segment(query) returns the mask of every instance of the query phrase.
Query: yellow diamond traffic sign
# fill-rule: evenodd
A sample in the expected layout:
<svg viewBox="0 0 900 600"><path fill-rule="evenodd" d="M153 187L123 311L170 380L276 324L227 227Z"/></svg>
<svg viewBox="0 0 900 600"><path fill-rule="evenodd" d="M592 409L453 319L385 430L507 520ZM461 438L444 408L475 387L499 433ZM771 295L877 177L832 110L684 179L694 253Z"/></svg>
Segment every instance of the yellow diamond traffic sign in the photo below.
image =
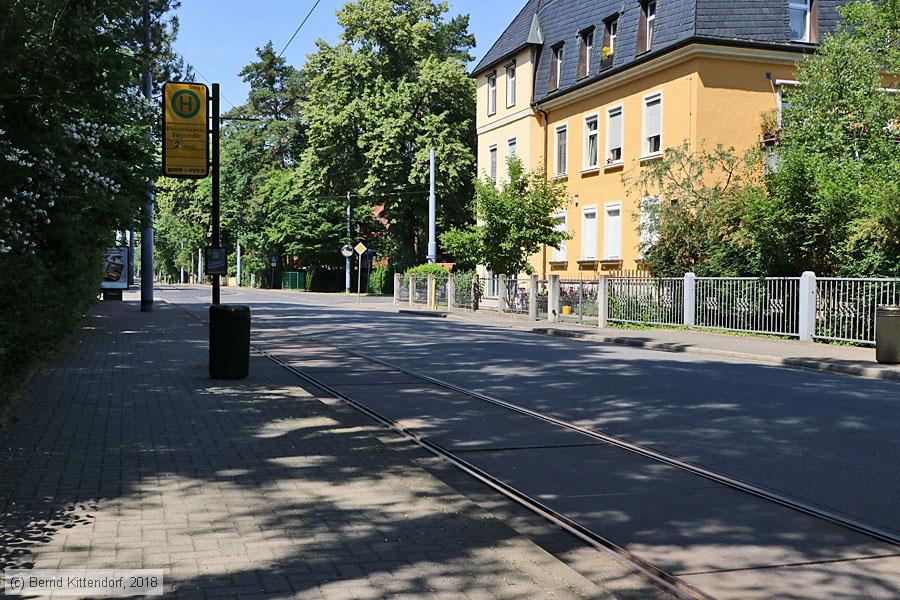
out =
<svg viewBox="0 0 900 600"><path fill-rule="evenodd" d="M208 105L208 89L206 85L194 83L170 82L164 85L162 100L163 104L163 175L175 178L205 178L209 172Z"/></svg>
<svg viewBox="0 0 900 600"><path fill-rule="evenodd" d="M367 250L367 247L361 242L359 242L354 248L356 252L360 255L364 254Z"/></svg>

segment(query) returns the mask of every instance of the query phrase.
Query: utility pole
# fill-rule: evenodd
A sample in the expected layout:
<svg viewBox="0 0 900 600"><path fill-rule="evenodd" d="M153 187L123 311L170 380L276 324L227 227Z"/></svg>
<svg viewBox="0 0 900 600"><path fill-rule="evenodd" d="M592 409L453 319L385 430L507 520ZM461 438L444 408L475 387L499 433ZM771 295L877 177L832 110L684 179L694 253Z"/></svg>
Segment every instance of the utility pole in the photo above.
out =
<svg viewBox="0 0 900 600"><path fill-rule="evenodd" d="M143 215L141 237L141 312L152 312L154 303L153 260L154 233L153 229L154 207L153 180L148 182L145 201L143 205ZM142 82L143 92L148 102L152 102L151 46L150 13L149 0L143 0L143 10L144 48L146 64ZM152 137L152 132L148 132L148 137Z"/></svg>
<svg viewBox="0 0 900 600"><path fill-rule="evenodd" d="M346 230L348 241L352 246L351 231L351 194L349 190L347 193L346 226ZM347 257L345 260L345 293L349 294L351 290L351 258Z"/></svg>
<svg viewBox="0 0 900 600"><path fill-rule="evenodd" d="M429 206L429 228L428 233L429 235L427 261L430 264L435 264L437 256L436 225L436 206L435 183L435 147L430 148L430 183Z"/></svg>
<svg viewBox="0 0 900 600"><path fill-rule="evenodd" d="M236 249L237 254L236 258L237 280L237 287L242 287L242 274L241 270L242 266L241 250L241 246L238 241Z"/></svg>

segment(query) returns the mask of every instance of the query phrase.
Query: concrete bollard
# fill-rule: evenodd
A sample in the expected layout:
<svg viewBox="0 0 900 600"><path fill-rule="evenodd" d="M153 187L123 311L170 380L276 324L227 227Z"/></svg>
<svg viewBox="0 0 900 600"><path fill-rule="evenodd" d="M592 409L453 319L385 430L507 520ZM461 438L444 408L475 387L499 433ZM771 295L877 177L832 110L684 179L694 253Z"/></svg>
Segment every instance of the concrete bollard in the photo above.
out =
<svg viewBox="0 0 900 600"><path fill-rule="evenodd" d="M538 276L533 274L530 278L529 297L529 301L528 305L529 309L529 319L533 321L538 321L538 307L539 285Z"/></svg>
<svg viewBox="0 0 900 600"><path fill-rule="evenodd" d="M448 309L455 307L456 284L454 275L449 275L447 283L447 297Z"/></svg>
<svg viewBox="0 0 900 600"><path fill-rule="evenodd" d="M608 310L609 302L608 275L600 275L598 282L598 328L606 328L608 324Z"/></svg>
<svg viewBox="0 0 900 600"><path fill-rule="evenodd" d="M426 303L428 309L432 310L436 307L435 280L434 275L428 275L427 278Z"/></svg>
<svg viewBox="0 0 900 600"><path fill-rule="evenodd" d="M508 311L508 298L507 279L505 275L498 275L498 309L501 314Z"/></svg>
<svg viewBox="0 0 900 600"><path fill-rule="evenodd" d="M393 304L395 305L400 304L400 293L402 285L402 274L394 273L393 299Z"/></svg>
<svg viewBox="0 0 900 600"><path fill-rule="evenodd" d="M549 322L557 322L559 318L560 288L560 275L550 275L549 284L548 305L548 309L547 313Z"/></svg>
<svg viewBox="0 0 900 600"><path fill-rule="evenodd" d="M416 284L416 276L410 276L408 284L409 286L409 296L408 303L411 307L414 305Z"/></svg>

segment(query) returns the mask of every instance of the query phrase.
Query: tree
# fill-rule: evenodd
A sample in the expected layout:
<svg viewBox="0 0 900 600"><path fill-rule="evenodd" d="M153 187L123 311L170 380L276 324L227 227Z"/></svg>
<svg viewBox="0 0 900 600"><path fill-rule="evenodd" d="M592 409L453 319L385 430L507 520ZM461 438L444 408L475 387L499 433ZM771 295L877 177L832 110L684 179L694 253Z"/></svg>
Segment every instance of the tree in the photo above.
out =
<svg viewBox="0 0 900 600"><path fill-rule="evenodd" d="M800 63L797 78L801 85L789 92L789 107L784 110L782 134L778 146L779 168L770 176L766 226L779 234L768 249L773 267L796 271L810 269L820 274L855 275L900 275L900 101L900 94L886 92L884 88L900 82L900 0L865 1L839 8L845 18L834 35L826 37L818 52Z"/></svg>
<svg viewBox="0 0 900 600"><path fill-rule="evenodd" d="M640 210L635 219L639 224L642 256L656 276L679 277L686 272L694 272L702 276L742 276L763 274L763 266L756 238L748 231L765 195L762 160L758 152L752 151L741 157L720 146L713 151L693 151L687 143L674 148L668 148L661 159L642 166L636 174L628 173L622 177L633 194L641 198Z"/></svg>
<svg viewBox="0 0 900 600"><path fill-rule="evenodd" d="M478 219L477 224L450 230L441 235L441 242L448 253L463 263L485 265L491 272L514 275L532 270L528 260L545 244L556 248L569 237L568 233L557 229L558 222L552 215L567 205L568 200L564 185L560 182L546 179L541 169L526 173L520 160L513 156L508 161L509 180L498 187L491 179L476 181L475 211Z"/></svg>
<svg viewBox="0 0 900 600"><path fill-rule="evenodd" d="M103 248L116 242L116 232L131 228L139 213L149 179L158 169L157 152L147 136L158 110L139 95L140 73L144 66L142 56L132 50L141 44L136 25L140 4L123 0L88 0L80 2L22 0L0 3L0 47L4 48L0 69L0 274L0 386L23 372L78 323L98 292ZM173 35L174 27L164 14L169 2L153 4L153 59L155 63L178 64L170 46L160 40L161 30ZM53 315L46 319L35 319L35 315Z"/></svg>
<svg viewBox="0 0 900 600"><path fill-rule="evenodd" d="M309 93L302 103L302 114L308 126L308 143L300 163L301 186L308 197L342 197L349 191L364 204L369 215L377 206L390 228L390 238L381 238L382 251L401 265L415 264L426 247L428 162L429 148L436 147L440 226L443 230L469 222L475 159L475 97L474 82L466 75L466 63L475 40L467 33L468 17L444 20L448 4L426 0L361 0L347 4L336 14L343 31L340 43L333 46L319 40L317 52L309 56L304 71Z"/></svg>

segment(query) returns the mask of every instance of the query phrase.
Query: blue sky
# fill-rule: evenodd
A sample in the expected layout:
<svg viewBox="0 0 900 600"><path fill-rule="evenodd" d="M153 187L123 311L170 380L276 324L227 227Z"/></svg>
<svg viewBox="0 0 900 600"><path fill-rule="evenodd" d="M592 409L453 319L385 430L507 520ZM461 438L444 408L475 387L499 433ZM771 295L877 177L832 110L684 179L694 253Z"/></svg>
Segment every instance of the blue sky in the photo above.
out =
<svg viewBox="0 0 900 600"><path fill-rule="evenodd" d="M183 0L178 13L181 27L175 49L195 67L199 81L218 82L222 84L223 110L245 101L248 89L238 76L239 71L255 57L255 49L271 39L277 51L282 49L316 0L259 0L252 2L230 0ZM473 53L478 59L484 54L524 4L526 0L450 0L450 14L470 14L470 31L476 35L477 46ZM315 49L314 42L318 38L334 43L340 34L334 13L347 0L322 0L285 53L289 63L298 67L303 64L306 55Z"/></svg>

